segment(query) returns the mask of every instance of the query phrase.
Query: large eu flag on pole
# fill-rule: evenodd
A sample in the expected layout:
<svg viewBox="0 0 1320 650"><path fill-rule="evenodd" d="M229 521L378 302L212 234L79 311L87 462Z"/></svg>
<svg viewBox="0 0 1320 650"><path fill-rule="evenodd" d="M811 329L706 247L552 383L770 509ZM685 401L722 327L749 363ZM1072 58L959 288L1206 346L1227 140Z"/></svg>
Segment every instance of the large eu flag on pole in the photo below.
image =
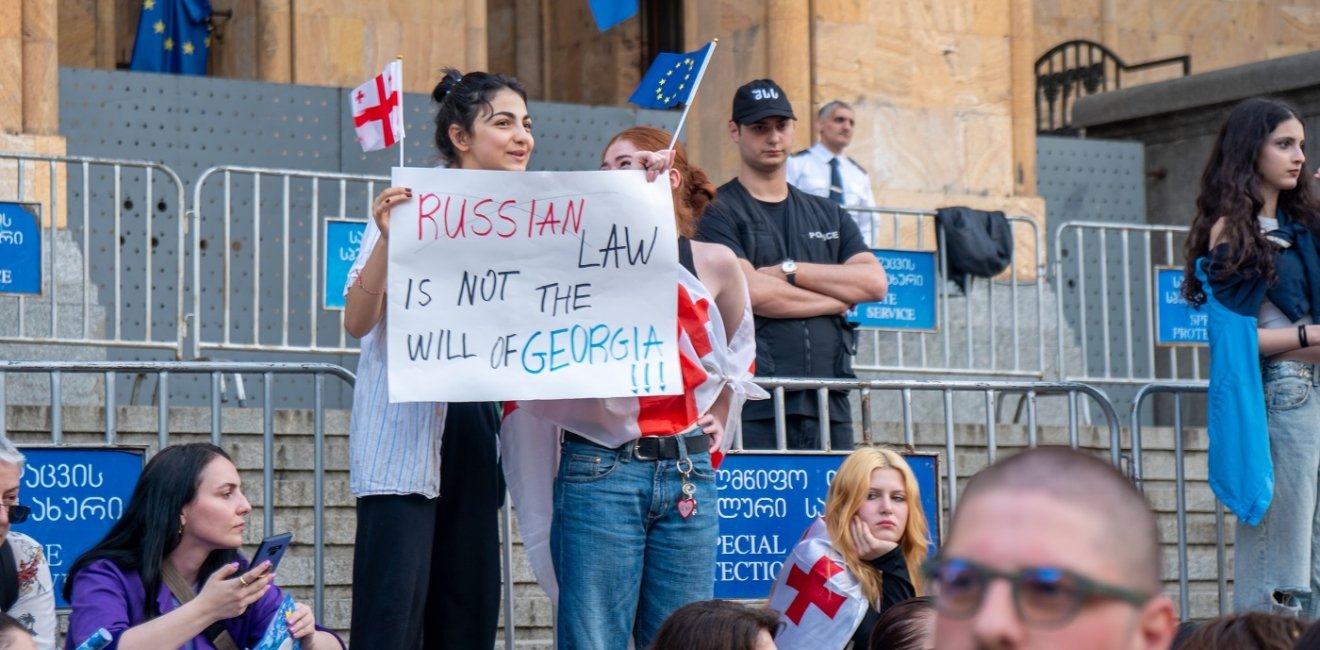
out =
<svg viewBox="0 0 1320 650"><path fill-rule="evenodd" d="M629 102L645 108L662 109L690 102L700 73L713 48L713 43L708 43L705 47L689 53L679 54L663 52L658 55L630 98Z"/></svg>
<svg viewBox="0 0 1320 650"><path fill-rule="evenodd" d="M141 0L142 8L130 69L135 70L197 75L205 75L211 41L208 21L212 14L211 0Z"/></svg>

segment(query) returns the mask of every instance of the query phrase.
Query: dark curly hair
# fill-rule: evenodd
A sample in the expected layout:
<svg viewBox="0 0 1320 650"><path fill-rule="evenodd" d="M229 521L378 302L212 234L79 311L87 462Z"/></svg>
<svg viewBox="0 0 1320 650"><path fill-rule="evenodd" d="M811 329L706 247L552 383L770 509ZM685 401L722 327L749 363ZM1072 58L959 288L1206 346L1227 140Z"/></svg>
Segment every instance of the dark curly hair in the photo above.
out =
<svg viewBox="0 0 1320 650"><path fill-rule="evenodd" d="M499 90L508 89L518 94L525 102L527 98L526 91L516 79L502 74L479 71L464 74L453 68L445 68L441 79L432 92L432 98L438 105L435 121L435 145L443 161L452 165L458 162L458 153L449 135L450 125L459 125L464 132L471 133L476 119L482 112L492 110L491 100Z"/></svg>
<svg viewBox="0 0 1320 650"><path fill-rule="evenodd" d="M1185 270L1182 294L1189 303L1198 306L1207 300L1202 284L1195 274L1196 260L1210 251L1211 231L1218 219L1225 219L1220 242L1228 246L1222 265L1216 268L1216 280L1236 275L1244 277L1263 277L1272 284L1274 280L1273 247L1260 232L1255 218L1264 205L1256 163L1259 153L1276 127L1290 119L1301 120L1299 111L1290 104L1276 99L1252 98L1237 104L1229 113L1219 132L1201 177L1197 208L1184 248ZM1320 233L1320 206L1312 195L1310 187L1310 170L1304 165L1296 188L1279 192L1278 206L1291 220L1302 225L1314 233Z"/></svg>

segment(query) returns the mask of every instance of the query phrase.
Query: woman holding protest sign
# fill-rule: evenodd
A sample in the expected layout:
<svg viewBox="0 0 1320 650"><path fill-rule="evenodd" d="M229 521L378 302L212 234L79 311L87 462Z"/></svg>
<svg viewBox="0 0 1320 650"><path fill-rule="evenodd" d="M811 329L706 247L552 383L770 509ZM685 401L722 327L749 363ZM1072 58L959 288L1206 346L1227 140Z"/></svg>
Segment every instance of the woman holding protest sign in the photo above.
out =
<svg viewBox="0 0 1320 650"><path fill-rule="evenodd" d="M506 408L504 459L524 543L538 580L557 603L556 640L560 648L602 648L647 647L663 621L683 604L712 597L718 527L714 466L734 435L743 401L749 394L766 395L752 383L751 367L755 354L751 308L744 277L732 252L723 246L689 241L697 219L716 191L703 171L690 164L680 144L668 173L678 233L678 339L684 392L673 396L525 401ZM652 127L634 127L614 136L602 155L602 170L649 169L656 153L669 145L670 135Z"/></svg>
<svg viewBox="0 0 1320 650"><path fill-rule="evenodd" d="M824 516L813 523L786 559L770 595L769 606L780 612L784 628L776 642L784 649L835 650L843 648L851 641L856 648L868 648L870 633L881 613L891 606L919 594L923 587L919 570L930 545L928 525L921 504L917 478L904 458L896 451L874 447L859 447L844 460L828 489ZM830 618L809 607L801 594L815 581L823 586L825 580L831 581L831 589L849 598Z"/></svg>
<svg viewBox="0 0 1320 650"><path fill-rule="evenodd" d="M413 198L411 188L390 187L375 198L359 252L345 288L345 328L362 341L350 428L350 484L357 502L351 633L355 647L400 649L490 647L494 645L499 608L499 548L497 512L504 492L497 450L498 407L491 403L389 403L387 386L386 297L390 209ZM447 69L431 95L436 104L435 145L444 165L457 168L514 171L524 171L535 144L524 89L515 79L498 74Z"/></svg>
<svg viewBox="0 0 1320 650"><path fill-rule="evenodd" d="M123 514L102 540L72 564L63 592L72 607L64 648L74 649L104 628L121 650L175 648L194 650L275 649L290 636L301 641L303 650L343 649L345 645L332 633L318 626L308 605L294 602L275 585L269 561L252 566L236 550L242 543L245 517L252 509L242 491L239 472L223 449L204 442L162 448L146 465Z"/></svg>
<svg viewBox="0 0 1320 650"><path fill-rule="evenodd" d="M499 543L496 513L504 492L498 457L498 407L491 403L388 403L386 325L387 247L391 209L413 199L411 188L390 187L376 197L362 245L346 285L345 328L362 340L350 434L351 488L358 499L354 570L352 639L359 647L402 649L491 647L494 643L499 610ZM520 172L526 169L535 145L524 89L514 78L486 72L460 73L449 68L431 95L437 105L435 146L444 165L462 169ZM662 168L666 157L651 154L644 162L652 168Z"/></svg>

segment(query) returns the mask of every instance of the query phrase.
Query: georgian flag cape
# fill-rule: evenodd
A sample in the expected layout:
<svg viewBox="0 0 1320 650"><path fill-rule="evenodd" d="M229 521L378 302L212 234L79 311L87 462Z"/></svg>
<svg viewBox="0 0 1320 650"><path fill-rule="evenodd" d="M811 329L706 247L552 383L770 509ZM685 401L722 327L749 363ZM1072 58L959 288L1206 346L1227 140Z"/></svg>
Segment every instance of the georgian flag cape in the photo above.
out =
<svg viewBox="0 0 1320 650"><path fill-rule="evenodd" d="M677 396L542 400L507 403L501 431L501 452L506 479L518 519L524 547L537 580L556 605L558 592L549 545L553 506L554 481L559 463L560 429L570 430L606 447L616 447L636 439L646 431L682 431L710 409L726 385L733 391L720 452L711 459L717 466L737 434L744 400L766 398L769 394L752 382L756 339L750 300L744 306L742 320L731 341L726 343L723 321L710 293L693 274L680 266L678 270L678 346L686 394Z"/></svg>
<svg viewBox="0 0 1320 650"><path fill-rule="evenodd" d="M783 628L775 638L776 645L783 650L839 650L847 645L866 614L869 605L859 582L833 547L823 518L817 518L787 557L771 591L768 603L769 608L779 613Z"/></svg>

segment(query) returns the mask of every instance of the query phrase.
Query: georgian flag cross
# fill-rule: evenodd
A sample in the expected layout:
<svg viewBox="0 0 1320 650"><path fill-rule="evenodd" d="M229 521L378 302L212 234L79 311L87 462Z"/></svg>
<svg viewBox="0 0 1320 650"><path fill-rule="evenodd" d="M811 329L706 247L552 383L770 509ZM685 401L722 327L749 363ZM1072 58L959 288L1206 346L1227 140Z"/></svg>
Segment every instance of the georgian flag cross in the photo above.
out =
<svg viewBox="0 0 1320 650"><path fill-rule="evenodd" d="M817 518L786 559L770 595L768 606L779 613L783 626L775 642L784 648L842 648L846 646L869 607L860 584L832 547L824 520Z"/></svg>
<svg viewBox="0 0 1320 650"><path fill-rule="evenodd" d="M382 74L354 89L349 98L357 139L364 152L379 150L392 146L404 138L403 116L400 102L401 84L401 61L395 60L388 64Z"/></svg>

